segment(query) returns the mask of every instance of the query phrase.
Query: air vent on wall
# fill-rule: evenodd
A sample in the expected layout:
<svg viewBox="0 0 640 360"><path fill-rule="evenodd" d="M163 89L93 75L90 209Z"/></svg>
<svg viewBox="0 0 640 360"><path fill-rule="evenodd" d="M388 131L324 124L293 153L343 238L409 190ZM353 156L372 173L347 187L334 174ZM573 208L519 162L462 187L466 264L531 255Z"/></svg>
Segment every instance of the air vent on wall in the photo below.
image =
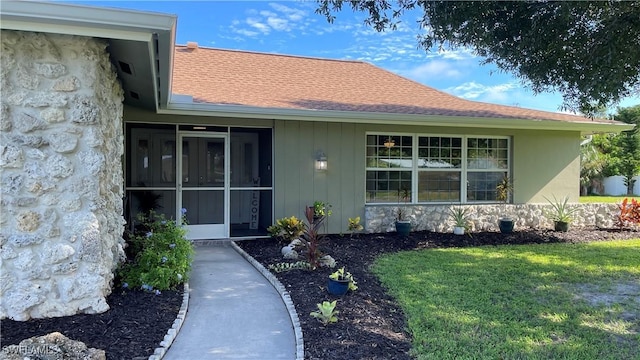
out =
<svg viewBox="0 0 640 360"><path fill-rule="evenodd" d="M130 91L129 94L133 99L139 100L140 97L138 93L133 91Z"/></svg>
<svg viewBox="0 0 640 360"><path fill-rule="evenodd" d="M130 64L120 61L118 61L118 65L119 65L121 71L129 75L133 75L133 68Z"/></svg>

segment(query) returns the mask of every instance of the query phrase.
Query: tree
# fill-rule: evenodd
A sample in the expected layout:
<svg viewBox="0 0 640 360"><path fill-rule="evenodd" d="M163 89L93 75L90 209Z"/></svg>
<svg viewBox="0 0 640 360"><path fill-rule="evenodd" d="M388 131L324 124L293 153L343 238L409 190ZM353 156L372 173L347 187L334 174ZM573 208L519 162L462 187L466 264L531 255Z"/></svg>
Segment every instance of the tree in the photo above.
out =
<svg viewBox="0 0 640 360"><path fill-rule="evenodd" d="M640 93L640 6L640 2L616 1L521 1L513 2L491 1L467 1L379 0L374 1L366 0L318 0L317 13L325 16L332 23L345 2L354 10L366 13L365 24L379 31L393 30L406 11L417 9L424 11L419 23L425 33L418 35L419 46L428 51L434 47L469 47L485 59L482 63L494 63L498 68L512 73L528 82L535 93L558 89L563 95L563 108L582 112L591 116L600 108L619 102L621 98Z"/></svg>
<svg viewBox="0 0 640 360"><path fill-rule="evenodd" d="M636 106L618 109L618 113L614 117L615 120L635 125L634 129L622 132L614 139L617 146L617 155L619 162L619 170L621 175L624 176L625 185L627 186L627 194L632 195L635 180L632 178L640 173L640 104Z"/></svg>
<svg viewBox="0 0 640 360"><path fill-rule="evenodd" d="M581 195L588 195L590 187L592 186L594 181L602 177L602 172L606 164L606 157L598 148L593 142L593 138L587 138L581 145L581 168L580 173Z"/></svg>

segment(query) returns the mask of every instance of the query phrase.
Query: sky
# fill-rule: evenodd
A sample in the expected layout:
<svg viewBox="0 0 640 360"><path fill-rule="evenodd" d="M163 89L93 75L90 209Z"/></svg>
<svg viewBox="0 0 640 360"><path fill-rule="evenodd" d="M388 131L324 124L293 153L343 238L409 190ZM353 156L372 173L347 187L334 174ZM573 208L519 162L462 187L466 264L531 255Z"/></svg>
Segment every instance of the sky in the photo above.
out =
<svg viewBox="0 0 640 360"><path fill-rule="evenodd" d="M417 35L422 31L416 23L420 12L406 13L396 31L379 33L363 24L364 14L353 12L346 4L331 25L323 16L314 13L317 3L313 1L237 1L66 1L71 3L141 10L173 14L178 16L177 24L176 43L185 45L188 41L196 41L200 47L209 47L324 58L365 61L423 84L465 99L556 112L561 112L562 96L558 93L542 93L535 95L522 81L511 74L503 72L491 64L481 65L482 58L477 56L468 48L440 51L432 49L428 52L417 47ZM640 96L624 99L618 106L626 107L640 104Z"/></svg>

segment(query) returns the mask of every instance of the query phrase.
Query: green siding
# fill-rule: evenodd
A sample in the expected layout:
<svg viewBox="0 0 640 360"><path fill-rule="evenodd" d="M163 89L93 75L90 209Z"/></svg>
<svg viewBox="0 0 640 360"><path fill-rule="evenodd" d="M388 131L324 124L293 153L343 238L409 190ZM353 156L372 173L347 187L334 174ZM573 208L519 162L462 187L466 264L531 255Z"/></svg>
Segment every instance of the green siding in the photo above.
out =
<svg viewBox="0 0 640 360"><path fill-rule="evenodd" d="M518 132L513 138L513 163L514 197L516 203L546 203L545 195L549 199L569 196L570 202L578 202L579 198L580 148L581 135L577 132L528 131L530 132Z"/></svg>
<svg viewBox="0 0 640 360"><path fill-rule="evenodd" d="M127 121L243 126L274 127L274 202L274 219L294 215L303 219L305 206L309 206L316 200L328 202L333 205L333 213L328 222L328 232L335 233L347 232L347 217L364 216L365 196L365 133L370 132L400 132L426 134L444 134L512 136L512 176L514 180L514 203L546 203L545 197L558 197L569 196L571 201L578 201L579 191L579 150L580 132L563 131L534 131L499 129L427 127L367 124L311 122L305 121L218 118L214 117L162 115L127 107L124 114ZM315 171L315 160L319 149L327 155L328 170L323 172Z"/></svg>

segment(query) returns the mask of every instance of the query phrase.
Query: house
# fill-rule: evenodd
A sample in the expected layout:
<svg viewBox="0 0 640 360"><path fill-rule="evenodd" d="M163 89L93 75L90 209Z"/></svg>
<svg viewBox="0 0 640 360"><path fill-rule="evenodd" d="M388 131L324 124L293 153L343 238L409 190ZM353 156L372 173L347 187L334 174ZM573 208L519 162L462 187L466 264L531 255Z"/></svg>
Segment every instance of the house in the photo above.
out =
<svg viewBox="0 0 640 360"><path fill-rule="evenodd" d="M575 202L579 192L579 135L594 132L616 132L630 129L628 124L463 100L412 81L366 63L204 48L194 43L174 46L176 17L164 14L46 2L6 1L1 4L1 134L0 155L2 204L0 217L2 246L1 297L0 317L21 320L105 311L113 272L123 254L123 229L136 212L153 208L175 218L186 208L191 239L245 238L266 235L265 229L277 218L303 214L303 208L318 200L332 204L333 216L329 219L327 232L345 232L347 217L363 216L368 231L390 230L399 188L411 191L407 205L418 229L438 229L446 206L459 202L484 210L488 224L496 216L495 183L506 174L514 179L513 203L520 211L552 194L567 195Z"/></svg>

